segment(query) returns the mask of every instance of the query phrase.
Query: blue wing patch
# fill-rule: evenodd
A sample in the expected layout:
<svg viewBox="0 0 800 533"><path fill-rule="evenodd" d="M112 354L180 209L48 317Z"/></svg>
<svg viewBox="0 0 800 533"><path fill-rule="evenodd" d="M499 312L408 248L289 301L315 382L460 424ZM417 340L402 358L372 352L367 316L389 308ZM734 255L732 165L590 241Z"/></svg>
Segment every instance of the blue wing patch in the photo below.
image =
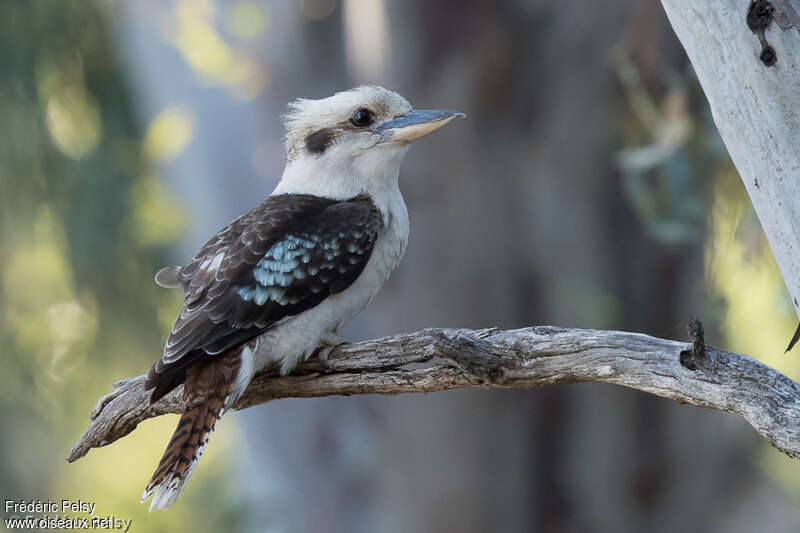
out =
<svg viewBox="0 0 800 533"><path fill-rule="evenodd" d="M308 265L311 260L311 251L317 246L318 236L300 237L288 235L285 239L273 244L259 261L253 270L253 275L257 283L251 286L244 286L237 289L237 293L245 301L252 301L258 305L264 305L269 301L282 305L295 304L300 300L296 297L287 296L287 289L295 280L300 281L306 278L307 271L303 266Z"/></svg>
<svg viewBox="0 0 800 533"><path fill-rule="evenodd" d="M294 305L310 294L317 294L324 290L334 279L346 275L350 271L363 269L366 254L373 244L374 235L367 235L362 231L354 230L349 232L341 231L331 234L313 234L289 235L269 248L253 269L254 284L239 287L236 292L243 300L261 306L266 305L270 302L283 306ZM305 291L291 290L301 285Z"/></svg>

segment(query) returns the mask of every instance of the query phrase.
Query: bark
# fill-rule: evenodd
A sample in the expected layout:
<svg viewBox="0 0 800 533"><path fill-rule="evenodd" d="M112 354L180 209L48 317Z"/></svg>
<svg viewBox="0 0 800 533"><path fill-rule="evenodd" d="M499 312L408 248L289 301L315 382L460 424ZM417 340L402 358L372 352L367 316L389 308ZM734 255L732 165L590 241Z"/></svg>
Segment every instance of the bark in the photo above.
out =
<svg viewBox="0 0 800 533"><path fill-rule="evenodd" d="M628 387L684 403L730 412L743 418L776 448L793 457L800 455L800 386L784 375L744 355L696 344L694 353L691 344L651 337L643 334L614 331L570 329L543 326L512 330L433 329L340 346L331 354L327 371L316 360L303 363L294 375L282 377L269 373L258 374L234 408L241 409L280 398L303 398L336 395L420 393L462 388L536 388L548 385L588 382L602 382ZM91 448L107 445L131 432L140 421L167 413L180 413L183 409L180 387L153 405L149 405L149 393L143 390L144 375L117 382L114 391L100 399L92 412L90 425L69 455L70 463L85 455Z"/></svg>

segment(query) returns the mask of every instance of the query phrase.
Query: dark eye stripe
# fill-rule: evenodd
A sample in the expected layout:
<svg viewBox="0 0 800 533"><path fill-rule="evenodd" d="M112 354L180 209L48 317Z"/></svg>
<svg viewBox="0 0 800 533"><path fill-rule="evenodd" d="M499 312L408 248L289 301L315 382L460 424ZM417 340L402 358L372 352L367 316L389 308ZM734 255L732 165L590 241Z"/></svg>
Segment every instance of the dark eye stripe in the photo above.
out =
<svg viewBox="0 0 800 533"><path fill-rule="evenodd" d="M334 133L332 129L328 128L324 128L308 135L305 140L306 147L310 153L317 154L322 154L331 145L334 138Z"/></svg>

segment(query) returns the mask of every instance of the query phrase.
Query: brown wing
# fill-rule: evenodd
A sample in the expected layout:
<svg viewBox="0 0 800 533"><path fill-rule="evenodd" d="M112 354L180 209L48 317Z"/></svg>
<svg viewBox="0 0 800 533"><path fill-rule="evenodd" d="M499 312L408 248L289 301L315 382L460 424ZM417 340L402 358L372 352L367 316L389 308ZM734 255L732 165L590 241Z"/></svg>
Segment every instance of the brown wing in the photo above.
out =
<svg viewBox="0 0 800 533"><path fill-rule="evenodd" d="M365 267L382 226L381 215L370 198L361 196L345 201L339 201L307 195L280 195L272 197L222 230L203 247L188 265L182 268L160 272L156 280L167 286L181 285L185 294L184 305L167 340L161 360L155 364L148 375L147 388L158 387L152 402L182 382L187 368L202 358L218 355L260 334L282 319L316 306L328 296L342 291L355 281Z"/></svg>

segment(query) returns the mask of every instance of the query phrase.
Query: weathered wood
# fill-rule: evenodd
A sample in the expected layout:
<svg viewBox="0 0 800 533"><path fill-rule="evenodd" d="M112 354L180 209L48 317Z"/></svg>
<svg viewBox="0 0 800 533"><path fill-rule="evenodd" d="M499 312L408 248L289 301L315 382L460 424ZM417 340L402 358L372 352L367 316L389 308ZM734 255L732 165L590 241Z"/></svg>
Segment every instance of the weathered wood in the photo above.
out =
<svg viewBox="0 0 800 533"><path fill-rule="evenodd" d="M359 394L392 394L439 391L460 388L535 388L548 385L584 382L601 382L625 386L681 402L731 412L743 418L775 447L791 456L800 456L800 386L787 377L745 355L721 351L706 345L703 355L692 357L691 371L680 363L681 351L693 349L691 344L626 332L570 329L541 326L514 330L428 329L418 332L340 346L331 353L327 371L316 361L305 362L292 376L280 377L272 373L262 373L254 379L235 407L240 409L277 399ZM131 432L140 421L167 413L180 413L183 409L179 388L152 406L148 405L148 394L143 389L144 375L117 382L114 391L100 399L91 414L91 423L68 457L73 462L93 448L109 444Z"/></svg>
<svg viewBox="0 0 800 533"><path fill-rule="evenodd" d="M685 49L707 97L715 123L748 192L789 291L796 312L800 318L800 67L800 0L704 0L699 2L687 0L661 0L672 26Z"/></svg>

